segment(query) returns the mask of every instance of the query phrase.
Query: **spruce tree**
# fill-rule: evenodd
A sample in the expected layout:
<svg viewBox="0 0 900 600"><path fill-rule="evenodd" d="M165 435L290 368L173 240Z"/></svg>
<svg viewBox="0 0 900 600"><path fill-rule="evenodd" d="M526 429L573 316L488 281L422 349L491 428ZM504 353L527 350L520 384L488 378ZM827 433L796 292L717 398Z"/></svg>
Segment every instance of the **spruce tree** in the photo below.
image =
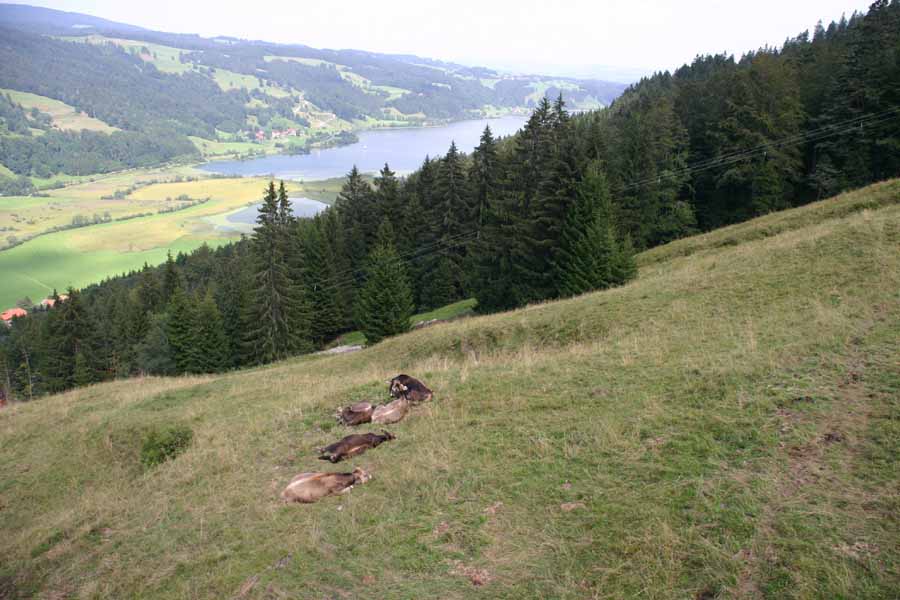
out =
<svg viewBox="0 0 900 600"><path fill-rule="evenodd" d="M343 222L343 217L340 211L333 209L329 209L316 216L317 225L320 229L322 237L328 246L329 272L329 285L333 286L335 307L337 314L338 331L344 331L353 324L353 310L354 288L355 279L347 246L347 232Z"/></svg>
<svg viewBox="0 0 900 600"><path fill-rule="evenodd" d="M365 284L358 293L356 307L356 324L366 337L368 345L375 344L387 337L408 331L413 310L412 295L404 265L396 251L393 231L389 221L385 219L379 229L376 243L368 259Z"/></svg>
<svg viewBox="0 0 900 600"><path fill-rule="evenodd" d="M487 124L481 136L480 142L473 152L472 157L472 163L469 173L469 179L471 187L473 220L479 233L482 231L488 210L495 198L498 191L499 181L499 171L497 151L497 145L490 128Z"/></svg>
<svg viewBox="0 0 900 600"><path fill-rule="evenodd" d="M475 233L469 203L466 174L461 157L453 141L446 155L439 163L435 181L435 202L430 211L431 241L429 254L425 256L422 277L425 281L422 297L423 304L429 308L434 308L439 305L432 304L430 299L446 297L445 293L428 290L428 287L435 285L445 289L448 285L452 292L447 299L451 302L460 299L463 290L465 259L468 242L473 238ZM438 279L438 269L443 271Z"/></svg>
<svg viewBox="0 0 900 600"><path fill-rule="evenodd" d="M183 285L183 279L173 258L171 252L167 252L167 258L163 268L161 292L161 303L164 307L169 302L177 287Z"/></svg>
<svg viewBox="0 0 900 600"><path fill-rule="evenodd" d="M576 202L569 211L563 231L559 256L555 271L559 296L570 296L622 284L635 275L632 249L630 243L620 241L615 222L615 217L607 182L601 166L595 160L588 167L583 180L578 186Z"/></svg>
<svg viewBox="0 0 900 600"><path fill-rule="evenodd" d="M96 381L96 374L93 370L86 356L85 352L79 350L75 356L73 371L73 384L77 387L88 385Z"/></svg>
<svg viewBox="0 0 900 600"><path fill-rule="evenodd" d="M300 282L293 280L291 276L290 253L292 240L284 224L290 208L280 210L279 195L275 188L274 183L270 183L260 209L251 243L253 260L250 304L245 318L246 332L245 348L251 353L254 362L265 363L309 350L308 330L309 316Z"/></svg>
<svg viewBox="0 0 900 600"><path fill-rule="evenodd" d="M362 273L367 255L374 241L378 223L376 216L374 193L371 186L365 181L354 164L335 203L335 207L341 214L343 223L347 233L347 252L357 283L361 283Z"/></svg>
<svg viewBox="0 0 900 600"><path fill-rule="evenodd" d="M551 265L556 232L552 216L557 214L555 194L548 184L554 173L557 145L553 109L545 96L532 114L516 141L513 166L510 172L509 198L516 205L508 207L510 216L515 219L515 233L508 239L511 257L512 278L515 282L514 303L518 305L548 298L554 291Z"/></svg>
<svg viewBox="0 0 900 600"><path fill-rule="evenodd" d="M197 321L198 317L195 304L180 285L174 289L168 305L166 322L167 328L167 339L177 374L202 372L201 359L199 354L198 325Z"/></svg>
<svg viewBox="0 0 900 600"><path fill-rule="evenodd" d="M207 291L198 305L196 313L194 337L196 341L195 355L196 359L196 365L199 371L209 373L222 371L228 366L230 357L229 352L228 340L225 334L222 317L211 290Z"/></svg>
<svg viewBox="0 0 900 600"><path fill-rule="evenodd" d="M216 278L215 296L216 302L220 309L228 350L227 367L233 368L253 361L245 357L245 347L243 342L245 337L245 325L244 316L248 313L251 291L249 259L245 252L246 244L242 244L236 247L235 253L223 260Z"/></svg>
<svg viewBox="0 0 900 600"><path fill-rule="evenodd" d="M169 341L169 317L166 313L150 314L148 321L147 333L135 348L135 363L137 372L159 375L173 375L178 371L173 356L173 351Z"/></svg>
<svg viewBox="0 0 900 600"><path fill-rule="evenodd" d="M394 172L390 170L389 166L386 162L375 181L376 192L375 207L376 214L389 219L395 231L400 231L404 221L405 214L400 191L400 184Z"/></svg>
<svg viewBox="0 0 900 600"><path fill-rule="evenodd" d="M67 299L57 303L48 315L45 338L47 343L45 375L48 392L56 392L65 390L75 386L74 376L76 355L80 352L89 365L86 369L93 369L93 324L83 302L80 291L69 288Z"/></svg>
<svg viewBox="0 0 900 600"><path fill-rule="evenodd" d="M310 336L315 346L320 346L341 330L341 317L338 305L338 291L330 249L316 222L312 220L304 220L299 228L302 262L304 269L303 277L311 314Z"/></svg>

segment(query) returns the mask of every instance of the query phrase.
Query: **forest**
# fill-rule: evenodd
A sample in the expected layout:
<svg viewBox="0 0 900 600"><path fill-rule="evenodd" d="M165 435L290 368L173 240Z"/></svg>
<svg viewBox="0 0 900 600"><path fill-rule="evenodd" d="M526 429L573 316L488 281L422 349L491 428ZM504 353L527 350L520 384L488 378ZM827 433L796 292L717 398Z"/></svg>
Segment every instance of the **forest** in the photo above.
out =
<svg viewBox="0 0 900 600"><path fill-rule="evenodd" d="M273 183L265 191L254 234L232 245L172 257L165 263L68 293L68 299L15 320L0 336L0 368L9 396L27 399L103 380L143 373L164 374L213 372L268 362L320 349L344 332L360 329L370 344L409 329L412 312L475 296L480 311L493 312L623 284L635 275L634 253L675 239L810 202L900 173L900 1L878 0L868 11L790 39L779 49L764 48L741 57L703 56L672 73L659 73L632 86L610 108L571 116L561 96L551 103L545 96L518 135L498 140L486 128L479 146L468 156L451 146L443 157L427 158L417 172L399 179L386 164L371 186L353 168L334 207L309 220L293 218L285 189Z"/></svg>

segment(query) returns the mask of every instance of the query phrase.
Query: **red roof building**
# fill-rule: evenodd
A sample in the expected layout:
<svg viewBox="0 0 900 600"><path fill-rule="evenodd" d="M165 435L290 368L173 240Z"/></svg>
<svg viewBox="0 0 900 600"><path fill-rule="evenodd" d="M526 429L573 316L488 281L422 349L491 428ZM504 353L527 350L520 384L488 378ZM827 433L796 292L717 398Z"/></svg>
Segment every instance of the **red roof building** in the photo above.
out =
<svg viewBox="0 0 900 600"><path fill-rule="evenodd" d="M13 318L27 316L27 311L23 309L19 308L12 308L0 313L0 319L9 326Z"/></svg>
<svg viewBox="0 0 900 600"><path fill-rule="evenodd" d="M49 297L41 301L41 306L47 308L51 308L55 305L56 301L53 297ZM68 299L68 295L64 294L59 294L58 298L61 303Z"/></svg>

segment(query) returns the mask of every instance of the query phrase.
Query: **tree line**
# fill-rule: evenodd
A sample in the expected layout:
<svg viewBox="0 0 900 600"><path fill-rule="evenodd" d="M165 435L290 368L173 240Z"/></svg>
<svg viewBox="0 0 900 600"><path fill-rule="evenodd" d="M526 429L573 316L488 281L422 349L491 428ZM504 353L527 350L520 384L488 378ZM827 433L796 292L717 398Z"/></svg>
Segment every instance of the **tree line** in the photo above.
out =
<svg viewBox="0 0 900 600"><path fill-rule="evenodd" d="M265 191L254 235L214 250L206 247L78 291L49 311L37 311L0 334L0 367L9 393L24 399L86 383L142 373L169 374L218 371L273 361L322 348L344 332L361 328L370 344L408 329L410 314L474 296L481 312L496 311L619 285L635 276L634 252L671 240L807 202L900 173L900 74L897 61L885 60L882 50L900 41L900 1L874 3L868 12L791 39L780 50L764 49L735 60L725 56L700 57L674 73L660 73L635 84L609 109L570 116L562 99L541 101L520 133L498 141L487 127L477 147L468 156L452 145L444 156L426 159L417 171L401 179L386 164L372 183L353 168L334 206L311 219L294 219L284 187L271 184Z"/></svg>

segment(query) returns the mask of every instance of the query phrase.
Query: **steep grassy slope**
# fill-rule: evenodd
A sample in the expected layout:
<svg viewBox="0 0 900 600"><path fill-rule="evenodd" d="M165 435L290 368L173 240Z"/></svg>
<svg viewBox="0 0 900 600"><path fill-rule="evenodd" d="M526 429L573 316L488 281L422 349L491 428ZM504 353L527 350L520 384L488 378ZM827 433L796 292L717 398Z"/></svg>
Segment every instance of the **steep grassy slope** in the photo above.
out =
<svg viewBox="0 0 900 600"><path fill-rule="evenodd" d="M34 108L51 116L55 127L62 130L70 130L77 131L85 129L107 133L118 130L117 129L98 119L89 116L60 101L34 94L12 90L2 89L0 93L7 95L15 102L27 110Z"/></svg>
<svg viewBox="0 0 900 600"><path fill-rule="evenodd" d="M0 596L328 598L624 598L892 598L900 585L900 405L900 198L896 182L740 226L727 244L691 239L643 255L639 280L620 289L419 330L355 354L306 358L221 376L125 381L93 387L0 411ZM306 506L280 504L277 494L295 472L330 467L314 459L314 449L347 433L330 418L335 405L353 399L382 397L387 377L401 371L420 375L436 390L436 400L391 428L397 439L349 463L371 469L375 479L346 495ZM144 432L166 425L186 425L195 432L192 447L174 460L144 471L138 458Z"/></svg>

